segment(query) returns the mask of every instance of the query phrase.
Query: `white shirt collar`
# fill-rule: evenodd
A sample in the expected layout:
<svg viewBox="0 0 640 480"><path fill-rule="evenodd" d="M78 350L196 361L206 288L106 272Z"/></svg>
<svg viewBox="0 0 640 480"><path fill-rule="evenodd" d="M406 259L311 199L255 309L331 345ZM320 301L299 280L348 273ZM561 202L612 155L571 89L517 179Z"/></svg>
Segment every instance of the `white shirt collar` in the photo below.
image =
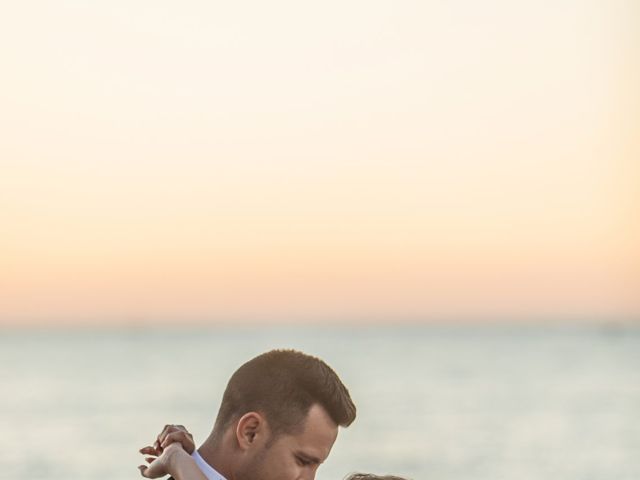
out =
<svg viewBox="0 0 640 480"><path fill-rule="evenodd" d="M205 461L198 452L199 451L195 450L192 455L197 465L202 472L207 478L209 480L226 480L224 477Z"/></svg>

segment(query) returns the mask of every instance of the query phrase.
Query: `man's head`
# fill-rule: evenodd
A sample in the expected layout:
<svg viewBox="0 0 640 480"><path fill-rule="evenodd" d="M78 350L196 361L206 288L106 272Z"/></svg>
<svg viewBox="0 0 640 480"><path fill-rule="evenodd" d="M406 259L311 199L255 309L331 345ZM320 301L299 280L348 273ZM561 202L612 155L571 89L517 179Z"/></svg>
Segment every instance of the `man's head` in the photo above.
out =
<svg viewBox="0 0 640 480"><path fill-rule="evenodd" d="M332 369L320 359L293 350L274 350L261 355L242 365L232 376L225 390L212 437L215 443L224 443L226 454L233 458L226 476L232 476L237 480L311 480L317 468L327 457L335 441L339 426L348 426L355 420L356 409L346 388Z"/></svg>
<svg viewBox="0 0 640 480"><path fill-rule="evenodd" d="M258 356L242 365L232 376L225 390L216 422L216 430L224 431L244 414L253 411L262 413L268 421L272 434L291 433L300 429L304 420L312 405L317 404L324 408L336 425L347 427L355 420L356 409L346 388L334 371L323 360L292 350L274 350Z"/></svg>

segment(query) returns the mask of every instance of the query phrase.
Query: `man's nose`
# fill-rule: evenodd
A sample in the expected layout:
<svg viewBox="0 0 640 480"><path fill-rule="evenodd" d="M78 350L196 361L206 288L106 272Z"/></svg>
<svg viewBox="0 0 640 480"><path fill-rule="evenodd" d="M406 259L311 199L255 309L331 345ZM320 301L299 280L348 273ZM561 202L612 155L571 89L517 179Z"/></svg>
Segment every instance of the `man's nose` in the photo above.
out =
<svg viewBox="0 0 640 480"><path fill-rule="evenodd" d="M316 468L305 468L304 470L303 468L298 478L298 480L315 480L316 470Z"/></svg>

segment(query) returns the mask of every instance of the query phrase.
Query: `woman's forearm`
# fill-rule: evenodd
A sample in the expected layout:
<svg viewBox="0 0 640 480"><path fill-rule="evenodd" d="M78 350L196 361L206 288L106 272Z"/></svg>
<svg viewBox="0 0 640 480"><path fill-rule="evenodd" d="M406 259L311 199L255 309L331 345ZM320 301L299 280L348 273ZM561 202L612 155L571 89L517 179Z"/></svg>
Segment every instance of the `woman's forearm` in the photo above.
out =
<svg viewBox="0 0 640 480"><path fill-rule="evenodd" d="M198 467L194 459L187 453L184 450L180 449L174 452L169 459L167 466L168 472L172 475L175 480L207 480L207 479Z"/></svg>

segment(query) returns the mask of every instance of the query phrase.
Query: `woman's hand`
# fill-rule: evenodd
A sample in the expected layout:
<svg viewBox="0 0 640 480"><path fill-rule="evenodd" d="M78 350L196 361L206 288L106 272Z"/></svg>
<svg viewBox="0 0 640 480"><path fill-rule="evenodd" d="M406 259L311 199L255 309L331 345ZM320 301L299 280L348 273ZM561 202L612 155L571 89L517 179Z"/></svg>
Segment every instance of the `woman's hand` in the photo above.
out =
<svg viewBox="0 0 640 480"><path fill-rule="evenodd" d="M183 425L165 425L163 429L152 446L143 447L140 451L140 453L157 456L161 455L164 448L171 444L176 442L181 444L183 449L188 453L191 454L195 451L195 444L192 436Z"/></svg>
<svg viewBox="0 0 640 480"><path fill-rule="evenodd" d="M160 455L156 457L147 457L146 460L150 465L141 465L138 467L143 477L148 478L156 478L164 476L168 474L174 474L180 470L181 466L191 463L196 464L191 457L182 447L181 443L175 442L165 447ZM154 455L148 451L153 447L146 447L140 452Z"/></svg>
<svg viewBox="0 0 640 480"><path fill-rule="evenodd" d="M150 478L157 478L169 474L174 474L180 469L177 467L191 467L190 463L196 464L190 456L195 450L195 444L192 436L183 425L165 425L163 429L152 446L146 446L139 450L141 454L148 455L145 459L149 465L140 465L139 468L143 477Z"/></svg>
<svg viewBox="0 0 640 480"><path fill-rule="evenodd" d="M193 457L183 449L181 443L177 442L173 442L164 447L162 453L156 457L148 457L149 466L141 465L138 467L143 477L148 478L158 478L169 474L173 476L175 480L207 480L197 465ZM154 449L154 447L144 447L148 449Z"/></svg>

